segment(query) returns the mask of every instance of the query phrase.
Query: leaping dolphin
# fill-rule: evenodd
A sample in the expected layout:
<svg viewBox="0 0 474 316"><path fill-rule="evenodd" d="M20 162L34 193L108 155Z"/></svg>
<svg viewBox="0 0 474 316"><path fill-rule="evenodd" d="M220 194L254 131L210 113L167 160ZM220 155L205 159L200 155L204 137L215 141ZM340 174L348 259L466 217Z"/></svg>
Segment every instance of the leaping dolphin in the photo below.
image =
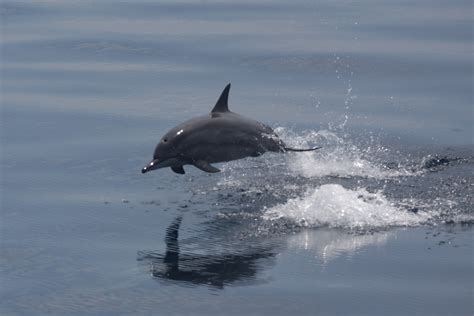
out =
<svg viewBox="0 0 474 316"><path fill-rule="evenodd" d="M206 172L213 173L221 171L215 167L211 163L225 162L248 157L257 157L268 151L273 152L302 151L312 151L320 148L298 149L290 148L276 135L272 129L264 124L232 112L228 109L228 98L230 87L230 82L224 89L212 111L208 115L190 119L172 129L162 137L155 150L152 161L142 169L142 173L161 168L170 167L175 173L184 174L183 165L192 165Z"/></svg>

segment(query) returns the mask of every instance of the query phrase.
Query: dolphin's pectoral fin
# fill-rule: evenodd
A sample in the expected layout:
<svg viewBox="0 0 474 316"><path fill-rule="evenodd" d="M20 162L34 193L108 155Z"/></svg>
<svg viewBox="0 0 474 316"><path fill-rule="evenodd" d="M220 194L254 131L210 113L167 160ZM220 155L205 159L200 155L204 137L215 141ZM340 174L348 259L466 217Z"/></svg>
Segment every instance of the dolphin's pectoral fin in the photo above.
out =
<svg viewBox="0 0 474 316"><path fill-rule="evenodd" d="M220 169L217 168L211 165L206 161L202 160L198 160L193 163L196 167L206 172L211 173L215 173L220 172Z"/></svg>
<svg viewBox="0 0 474 316"><path fill-rule="evenodd" d="M182 165L180 166L175 166L171 167L172 171L179 174L185 174L185 172L183 167Z"/></svg>

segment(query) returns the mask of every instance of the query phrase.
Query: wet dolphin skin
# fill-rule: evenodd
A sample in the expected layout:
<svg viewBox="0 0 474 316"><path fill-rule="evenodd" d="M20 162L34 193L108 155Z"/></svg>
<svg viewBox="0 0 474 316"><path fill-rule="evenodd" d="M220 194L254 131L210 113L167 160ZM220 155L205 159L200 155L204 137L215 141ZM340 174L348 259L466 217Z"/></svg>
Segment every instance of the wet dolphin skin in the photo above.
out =
<svg viewBox="0 0 474 316"><path fill-rule="evenodd" d="M184 174L184 165L192 165L206 172L212 173L219 172L219 169L211 165L211 163L225 162L248 157L258 157L266 152L311 151L319 148L300 149L288 148L282 140L276 135L272 129L264 124L230 111L228 107L228 98L231 84L227 84L212 111L207 115L190 119L173 128L162 137L155 150L152 160L142 169L142 173L161 168L170 167L175 173Z"/></svg>

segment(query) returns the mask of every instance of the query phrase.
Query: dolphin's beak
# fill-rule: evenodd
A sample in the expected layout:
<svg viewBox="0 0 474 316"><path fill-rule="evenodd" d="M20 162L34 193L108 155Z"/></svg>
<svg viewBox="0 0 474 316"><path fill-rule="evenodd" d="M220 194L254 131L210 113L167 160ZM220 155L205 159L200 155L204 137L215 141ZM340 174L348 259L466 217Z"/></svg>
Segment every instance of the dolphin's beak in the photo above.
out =
<svg viewBox="0 0 474 316"><path fill-rule="evenodd" d="M154 159L144 167L141 171L143 173L145 173L152 170L159 168L159 166L158 159Z"/></svg>

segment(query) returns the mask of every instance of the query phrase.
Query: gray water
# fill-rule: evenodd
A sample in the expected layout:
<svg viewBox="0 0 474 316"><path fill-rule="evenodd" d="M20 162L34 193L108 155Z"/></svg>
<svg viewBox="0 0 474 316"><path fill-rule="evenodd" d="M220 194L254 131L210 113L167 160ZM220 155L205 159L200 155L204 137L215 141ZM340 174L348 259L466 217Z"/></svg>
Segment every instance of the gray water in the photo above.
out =
<svg viewBox="0 0 474 316"><path fill-rule="evenodd" d="M234 1L43 1L2 1L1 6L1 186L0 313L7 315L119 315L123 314L178 315L471 315L473 311L473 128L472 1L400 1L391 3L376 1ZM165 169L141 175L140 170L151 158L155 144L167 130L185 119L209 112L224 86L231 81L230 109L270 125L290 146L324 146L316 153L271 154L217 165L223 172L210 175L187 165L184 177Z"/></svg>

